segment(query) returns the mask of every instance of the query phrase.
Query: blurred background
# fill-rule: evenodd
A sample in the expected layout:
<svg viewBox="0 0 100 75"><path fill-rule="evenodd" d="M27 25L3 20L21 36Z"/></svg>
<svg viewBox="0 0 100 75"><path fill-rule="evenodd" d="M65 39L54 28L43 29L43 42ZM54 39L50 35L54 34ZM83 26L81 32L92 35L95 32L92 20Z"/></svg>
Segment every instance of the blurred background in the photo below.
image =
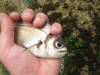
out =
<svg viewBox="0 0 100 75"><path fill-rule="evenodd" d="M62 38L63 38L67 47L69 51L69 55L68 56L66 55L62 60L62 64L61 69L59 73L59 75L100 75L100 0L0 0L0 12L4 12L8 14L13 11L18 11L20 14L24 9L29 8L33 9L36 13L39 12L43 12L48 15L51 24L54 22L58 22L61 24L62 24L64 32L63 30L63 33ZM10 75L8 71L6 69L0 61L0 75Z"/></svg>

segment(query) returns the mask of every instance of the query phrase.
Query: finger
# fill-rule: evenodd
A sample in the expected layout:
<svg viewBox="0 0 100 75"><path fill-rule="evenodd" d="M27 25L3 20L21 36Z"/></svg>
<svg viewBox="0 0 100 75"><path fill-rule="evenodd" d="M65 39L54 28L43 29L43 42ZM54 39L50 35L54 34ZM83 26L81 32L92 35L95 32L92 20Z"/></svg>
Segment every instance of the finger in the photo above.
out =
<svg viewBox="0 0 100 75"><path fill-rule="evenodd" d="M50 72L51 71L52 72L51 75L59 75L56 73L59 73L59 71L61 64L61 59L47 59L41 58L41 61L40 61L42 65L43 70L49 70L51 68Z"/></svg>
<svg viewBox="0 0 100 75"><path fill-rule="evenodd" d="M13 23L11 19L10 20L9 16L5 15L7 14L1 13L0 16L1 30L1 38L3 41L3 43L7 43L8 44L9 43L10 45L10 42L13 43L14 37L14 33L13 29L14 31L13 27Z"/></svg>
<svg viewBox="0 0 100 75"><path fill-rule="evenodd" d="M23 21L27 22L31 22L35 16L34 11L33 10L28 8L29 9L24 10L22 14L21 15L21 16L23 20Z"/></svg>
<svg viewBox="0 0 100 75"><path fill-rule="evenodd" d="M33 22L33 26L35 27L39 27L38 28L43 26L48 20L48 17L43 13L38 13L35 18Z"/></svg>
<svg viewBox="0 0 100 75"><path fill-rule="evenodd" d="M53 64L58 65L60 66L61 62L61 59L48 59L44 58L46 59L42 58L41 59L41 63L46 63L46 62L52 65ZM53 66L54 66L55 65L53 65Z"/></svg>
<svg viewBox="0 0 100 75"><path fill-rule="evenodd" d="M14 21L18 21L20 18L20 14L17 12L14 12L10 13L9 17Z"/></svg>
<svg viewBox="0 0 100 75"><path fill-rule="evenodd" d="M61 24L57 23L56 23L52 24L52 26L50 28L50 32L51 34L56 35L60 34L62 32L62 28Z"/></svg>

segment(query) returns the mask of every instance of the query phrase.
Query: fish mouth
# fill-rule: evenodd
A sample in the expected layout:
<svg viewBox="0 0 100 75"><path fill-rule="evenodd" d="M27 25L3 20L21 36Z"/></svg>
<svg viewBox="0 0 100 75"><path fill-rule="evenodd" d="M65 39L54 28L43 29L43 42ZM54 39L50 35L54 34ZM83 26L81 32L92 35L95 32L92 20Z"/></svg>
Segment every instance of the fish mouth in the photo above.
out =
<svg viewBox="0 0 100 75"><path fill-rule="evenodd" d="M65 50L63 51L58 51L61 52L68 52Z"/></svg>

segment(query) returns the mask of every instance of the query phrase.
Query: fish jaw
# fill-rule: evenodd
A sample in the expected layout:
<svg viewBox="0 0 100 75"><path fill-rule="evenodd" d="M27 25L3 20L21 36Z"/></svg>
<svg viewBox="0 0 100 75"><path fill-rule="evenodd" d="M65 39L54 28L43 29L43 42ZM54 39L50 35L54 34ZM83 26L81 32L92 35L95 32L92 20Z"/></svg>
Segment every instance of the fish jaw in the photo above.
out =
<svg viewBox="0 0 100 75"><path fill-rule="evenodd" d="M67 54L67 48L63 48L62 50L56 50L53 48L49 47L48 51L48 55L52 58L61 58Z"/></svg>

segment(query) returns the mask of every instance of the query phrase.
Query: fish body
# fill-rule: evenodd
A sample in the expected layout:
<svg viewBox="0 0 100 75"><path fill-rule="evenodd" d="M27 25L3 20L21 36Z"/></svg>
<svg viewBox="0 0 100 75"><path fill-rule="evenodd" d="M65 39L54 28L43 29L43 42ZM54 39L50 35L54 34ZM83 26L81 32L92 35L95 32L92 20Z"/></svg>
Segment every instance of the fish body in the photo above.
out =
<svg viewBox="0 0 100 75"><path fill-rule="evenodd" d="M17 44L25 48L34 55L38 57L47 58L60 58L64 56L67 52L67 49L64 45L62 41L60 36L55 35L54 37L54 35L50 35L50 28L48 22L44 27L44 28L39 29L32 26L31 24L27 23L22 23L24 24L19 24L19 25L14 27L15 33L15 39L14 39L16 44Z"/></svg>

